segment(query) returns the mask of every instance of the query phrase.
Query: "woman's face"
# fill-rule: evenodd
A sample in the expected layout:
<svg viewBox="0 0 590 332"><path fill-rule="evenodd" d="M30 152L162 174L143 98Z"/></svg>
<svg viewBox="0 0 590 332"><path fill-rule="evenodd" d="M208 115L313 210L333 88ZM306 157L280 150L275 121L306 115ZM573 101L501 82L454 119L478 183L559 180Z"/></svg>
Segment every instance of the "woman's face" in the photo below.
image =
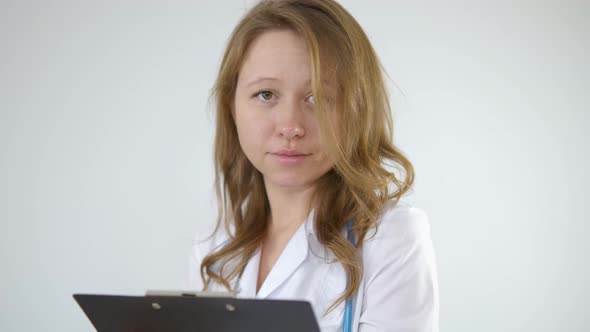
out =
<svg viewBox="0 0 590 332"><path fill-rule="evenodd" d="M276 186L288 189L302 189L313 187L317 180L334 166L320 140L319 125L315 114L311 83L311 60L305 41L297 33L290 30L272 30L264 33L252 42L246 55L238 78L234 107L234 117L241 147L249 160L263 175L266 186Z"/></svg>

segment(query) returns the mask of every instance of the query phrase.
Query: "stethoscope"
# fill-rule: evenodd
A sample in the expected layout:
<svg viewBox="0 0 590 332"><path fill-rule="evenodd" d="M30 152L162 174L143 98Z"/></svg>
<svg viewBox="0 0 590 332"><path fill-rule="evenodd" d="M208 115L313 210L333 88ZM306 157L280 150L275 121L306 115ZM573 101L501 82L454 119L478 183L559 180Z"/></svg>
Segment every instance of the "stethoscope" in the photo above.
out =
<svg viewBox="0 0 590 332"><path fill-rule="evenodd" d="M353 321L352 312L352 300L349 295L345 300L345 309L343 317L343 332L352 332L352 319ZM236 297L240 291L240 283L244 270L243 268L239 274L234 284L233 290L232 292L234 297ZM350 242L355 246L355 242L354 235L352 229L352 221L347 221L347 237ZM225 247L225 244L222 246ZM208 283L210 283L210 279ZM348 279L347 284L348 286Z"/></svg>
<svg viewBox="0 0 590 332"><path fill-rule="evenodd" d="M345 310L343 320L343 332L352 332L352 300L349 295L345 301ZM347 237L354 247L356 245L354 235L352 229L352 222L350 219L347 223ZM347 287L348 285L348 279L347 281Z"/></svg>

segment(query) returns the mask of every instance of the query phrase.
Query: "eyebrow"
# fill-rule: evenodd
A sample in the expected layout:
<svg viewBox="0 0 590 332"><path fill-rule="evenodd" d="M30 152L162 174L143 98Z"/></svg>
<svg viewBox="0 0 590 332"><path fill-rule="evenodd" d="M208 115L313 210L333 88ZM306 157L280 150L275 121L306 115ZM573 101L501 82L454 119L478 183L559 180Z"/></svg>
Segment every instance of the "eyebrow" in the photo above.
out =
<svg viewBox="0 0 590 332"><path fill-rule="evenodd" d="M258 84L265 81L280 81L279 79L271 77L259 77L248 83L246 86L249 87L253 85Z"/></svg>
<svg viewBox="0 0 590 332"><path fill-rule="evenodd" d="M278 82L282 81L280 79L272 77L259 77L255 79L246 84L246 88L266 81ZM330 85L328 82L324 82L324 88L328 91L332 91L334 90ZM311 79L305 83L311 85Z"/></svg>

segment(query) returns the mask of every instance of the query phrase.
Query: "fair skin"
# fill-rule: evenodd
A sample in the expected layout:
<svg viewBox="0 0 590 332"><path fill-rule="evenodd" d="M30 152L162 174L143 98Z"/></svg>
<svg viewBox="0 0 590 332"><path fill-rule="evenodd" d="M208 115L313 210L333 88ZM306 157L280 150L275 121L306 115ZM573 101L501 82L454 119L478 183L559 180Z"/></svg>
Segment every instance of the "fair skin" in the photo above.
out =
<svg viewBox="0 0 590 332"><path fill-rule="evenodd" d="M307 217L313 204L312 199L319 178L332 168L333 164L321 142L318 122L315 112L311 86L311 61L306 43L298 34L290 30L272 30L264 33L255 39L250 46L239 74L235 97L233 113L241 146L248 159L262 173L271 211L267 231L262 243L257 286L258 291L288 242Z"/></svg>

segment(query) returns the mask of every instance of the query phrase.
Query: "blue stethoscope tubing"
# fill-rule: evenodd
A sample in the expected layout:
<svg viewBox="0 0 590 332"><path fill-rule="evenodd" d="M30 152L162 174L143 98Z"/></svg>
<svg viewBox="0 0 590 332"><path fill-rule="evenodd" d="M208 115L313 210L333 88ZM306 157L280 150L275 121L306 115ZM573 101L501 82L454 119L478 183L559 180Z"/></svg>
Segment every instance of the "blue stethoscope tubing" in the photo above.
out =
<svg viewBox="0 0 590 332"><path fill-rule="evenodd" d="M353 321L352 312L352 299L348 296L345 301L345 310L343 320L343 332L352 332L352 319ZM353 229L352 221L347 221L347 237L354 247L355 241L353 232L352 227Z"/></svg>

